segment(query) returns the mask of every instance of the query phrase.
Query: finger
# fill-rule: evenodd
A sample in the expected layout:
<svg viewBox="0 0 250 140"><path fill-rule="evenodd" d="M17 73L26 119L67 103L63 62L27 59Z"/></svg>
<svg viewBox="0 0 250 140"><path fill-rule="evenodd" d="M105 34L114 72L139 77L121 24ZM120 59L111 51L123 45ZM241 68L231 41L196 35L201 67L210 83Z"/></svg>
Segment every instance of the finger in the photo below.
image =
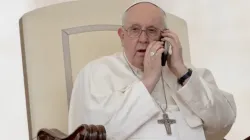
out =
<svg viewBox="0 0 250 140"><path fill-rule="evenodd" d="M167 57L168 62L167 60L168 67L169 66L171 66L171 56L173 55L169 54Z"/></svg>
<svg viewBox="0 0 250 140"><path fill-rule="evenodd" d="M147 62L151 59L149 59L150 55L150 51L152 46L157 42L155 41L154 41L150 43L147 48L145 54L144 58L147 63L149 63Z"/></svg>
<svg viewBox="0 0 250 140"><path fill-rule="evenodd" d="M161 40L164 40L170 43L170 44L173 50L174 49L180 49L181 48L180 45L177 44L174 40L174 39L167 37L165 37Z"/></svg>
<svg viewBox="0 0 250 140"><path fill-rule="evenodd" d="M150 55L150 60L154 60L157 59L156 55L158 55L159 50L164 50L163 43L164 42L159 42L155 43L155 45L150 49L153 51L150 51L156 53L152 55L154 56Z"/></svg>
<svg viewBox="0 0 250 140"><path fill-rule="evenodd" d="M174 32L172 30L166 29L168 30L164 30L162 34L168 34L168 33L172 34L176 37L178 38L178 35Z"/></svg>
<svg viewBox="0 0 250 140"><path fill-rule="evenodd" d="M174 39L176 43L180 43L178 36L172 33L168 32L164 33L163 34L164 37L168 37Z"/></svg>
<svg viewBox="0 0 250 140"><path fill-rule="evenodd" d="M157 41L152 41L154 42L151 42L148 46L146 50L146 54L147 56L150 52L153 45L154 46L155 43L157 43Z"/></svg>
<svg viewBox="0 0 250 140"><path fill-rule="evenodd" d="M164 32L163 31L162 36L171 38L174 39L178 44L180 41L180 40L177 34L169 30L168 30Z"/></svg>
<svg viewBox="0 0 250 140"><path fill-rule="evenodd" d="M158 41L158 42L155 43L154 46L151 47L151 52L155 52L155 53L159 50L157 49L163 48L163 42Z"/></svg>
<svg viewBox="0 0 250 140"><path fill-rule="evenodd" d="M172 38L166 37L163 39L165 40L171 44L171 47L170 45L172 53L173 54L179 54L181 51L181 46L180 48L178 44L177 46L177 44ZM169 48L169 49L170 49L170 48Z"/></svg>
<svg viewBox="0 0 250 140"><path fill-rule="evenodd" d="M166 30L166 32L168 32L172 34L177 37L179 36L174 32L171 30Z"/></svg>
<svg viewBox="0 0 250 140"><path fill-rule="evenodd" d="M154 60L156 60L160 62L161 57L163 53L165 50L164 48L160 48L156 53L154 57Z"/></svg>
<svg viewBox="0 0 250 140"><path fill-rule="evenodd" d="M161 54L166 50L163 48L159 48L157 52L156 51L156 56L159 57L161 57Z"/></svg>

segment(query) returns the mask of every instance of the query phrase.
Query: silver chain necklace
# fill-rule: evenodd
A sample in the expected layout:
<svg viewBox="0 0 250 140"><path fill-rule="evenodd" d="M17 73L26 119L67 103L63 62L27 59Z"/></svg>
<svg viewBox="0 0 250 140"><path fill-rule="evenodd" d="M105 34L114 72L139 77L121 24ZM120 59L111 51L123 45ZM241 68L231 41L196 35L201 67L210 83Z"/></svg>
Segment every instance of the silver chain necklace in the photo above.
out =
<svg viewBox="0 0 250 140"><path fill-rule="evenodd" d="M163 73L161 70L161 76L162 82L164 93L164 94L166 105L165 112L164 110L158 102L153 98L156 103L160 108L161 109L163 114L162 115L163 118L157 121L160 124L164 124L166 131L167 134L170 135L172 134L171 128L171 124L177 123L176 122L176 120L174 119L170 119L168 116L168 114L166 114L167 106L167 102L165 89L163 77ZM140 80L139 76L135 73L132 67L128 61L126 55L125 57L125 52L123 52L123 55L126 61L134 75Z"/></svg>
<svg viewBox="0 0 250 140"><path fill-rule="evenodd" d="M154 100L160 108L164 114L166 112L168 105L167 107L167 102L165 88L163 77L163 73L161 70L161 79L163 87L164 95L166 106L166 107L164 110L159 103L153 98ZM127 59L126 55L125 57L125 52L123 52L123 55L126 61L134 75L140 80L140 79L133 69L128 60Z"/></svg>

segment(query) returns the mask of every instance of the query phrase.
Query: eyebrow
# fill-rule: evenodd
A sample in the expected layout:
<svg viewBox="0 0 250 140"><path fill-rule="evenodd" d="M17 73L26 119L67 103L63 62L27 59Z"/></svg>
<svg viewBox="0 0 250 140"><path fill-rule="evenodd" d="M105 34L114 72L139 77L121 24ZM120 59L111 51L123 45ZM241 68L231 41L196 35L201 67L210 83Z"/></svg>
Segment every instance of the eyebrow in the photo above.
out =
<svg viewBox="0 0 250 140"><path fill-rule="evenodd" d="M141 28L141 25L137 23L133 24L131 24L130 27L136 26L140 26ZM153 25L148 25L150 26L146 26L146 28L158 28Z"/></svg>

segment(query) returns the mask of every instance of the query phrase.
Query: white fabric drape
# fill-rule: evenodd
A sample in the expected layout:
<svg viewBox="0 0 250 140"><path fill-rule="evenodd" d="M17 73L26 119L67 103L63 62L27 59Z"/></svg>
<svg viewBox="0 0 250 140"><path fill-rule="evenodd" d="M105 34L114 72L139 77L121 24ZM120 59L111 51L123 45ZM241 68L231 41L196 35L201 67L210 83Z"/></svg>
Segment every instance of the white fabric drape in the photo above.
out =
<svg viewBox="0 0 250 140"><path fill-rule="evenodd" d="M177 0L158 0L165 5L166 11L177 15L185 19L188 23L192 61L197 66L210 68L213 72L219 84L222 88L234 93L236 99L236 103L238 107L238 115L236 123L227 138L230 139L242 139L250 135L247 128L250 124L249 115L250 105L248 101L250 97L248 83L250 67L249 61L250 43L249 37L250 35L250 0L219 0L193 0L189 1ZM24 13L34 9L53 4L71 1L69 0L20 0L16 1L10 0L0 0L0 26L1 30L0 49L0 65L2 66L0 70L1 78L0 82L1 86L0 90L0 107L1 113L0 122L1 126L0 130L1 132L0 137L7 139L14 134L20 139L28 139L27 129L25 101L23 83L21 58L20 53L20 46L18 26L18 20ZM12 129L14 125L15 129Z"/></svg>

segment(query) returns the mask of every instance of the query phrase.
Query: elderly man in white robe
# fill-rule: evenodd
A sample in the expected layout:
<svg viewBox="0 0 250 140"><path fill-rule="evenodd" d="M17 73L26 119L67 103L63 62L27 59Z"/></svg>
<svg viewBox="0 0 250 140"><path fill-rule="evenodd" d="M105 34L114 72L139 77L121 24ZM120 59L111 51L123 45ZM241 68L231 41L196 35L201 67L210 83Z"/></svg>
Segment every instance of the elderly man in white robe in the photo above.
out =
<svg viewBox="0 0 250 140"><path fill-rule="evenodd" d="M232 95L222 90L218 87L212 74L209 70L205 69L194 68L192 65L186 64L182 57L181 44L176 34L165 27L165 13L157 6L148 2L139 2L128 8L124 15L123 26L117 31L124 51L100 58L90 62L80 71L75 81L72 94L69 111L69 133L72 133L76 128L82 124L87 124L104 125L107 133L107 140L131 140L135 139L152 140L222 140L230 130L236 118L236 106ZM161 57L164 50L164 42L170 42L172 53L168 55L166 65L162 66L161 61Z"/></svg>

